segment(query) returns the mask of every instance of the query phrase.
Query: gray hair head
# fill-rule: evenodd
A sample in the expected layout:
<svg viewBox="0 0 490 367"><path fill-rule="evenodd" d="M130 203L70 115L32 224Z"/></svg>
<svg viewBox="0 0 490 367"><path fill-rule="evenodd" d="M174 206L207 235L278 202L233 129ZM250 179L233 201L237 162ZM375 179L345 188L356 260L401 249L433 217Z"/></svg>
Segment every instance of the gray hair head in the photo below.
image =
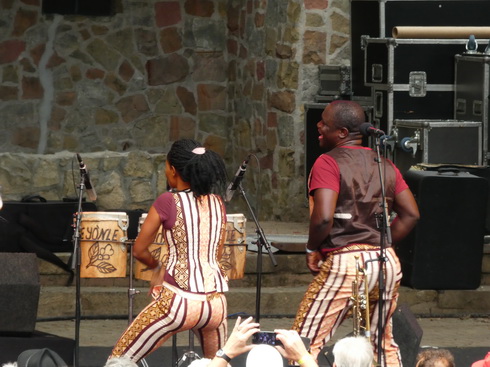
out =
<svg viewBox="0 0 490 367"><path fill-rule="evenodd" d="M371 367L374 361L373 348L370 342L366 337L359 336L357 337L346 337L336 342L333 349L334 360L336 367Z"/></svg>

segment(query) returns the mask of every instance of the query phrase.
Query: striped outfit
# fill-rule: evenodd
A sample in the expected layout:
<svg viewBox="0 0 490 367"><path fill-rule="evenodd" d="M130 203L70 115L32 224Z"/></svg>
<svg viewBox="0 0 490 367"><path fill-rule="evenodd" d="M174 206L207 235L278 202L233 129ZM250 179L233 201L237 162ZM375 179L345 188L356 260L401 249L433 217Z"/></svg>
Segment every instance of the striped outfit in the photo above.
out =
<svg viewBox="0 0 490 367"><path fill-rule="evenodd" d="M298 310L293 328L299 332L301 336L311 339L311 354L316 357L324 346L333 336L337 329L344 320L352 307L352 283L355 279L356 271L356 263L355 256L359 256L359 266L366 268L369 293L371 337L374 348L374 352L376 356L378 341L378 305L377 301L379 297L378 282L379 263L377 259L379 255L379 247L366 245L349 245L327 255L326 261L322 264L320 272L314 279L308 288ZM393 248L389 248L384 252L387 259L385 271L385 284L386 288L383 311L384 339L383 343L387 366L402 366L397 344L393 341L391 317L397 306L398 290L402 274L399 262ZM362 292L365 286L362 280L359 285Z"/></svg>
<svg viewBox="0 0 490 367"><path fill-rule="evenodd" d="M340 146L318 157L311 171L309 186L310 194L314 195L316 189L331 189L338 193L332 228L320 248L324 258L320 271L309 286L298 310L293 328L299 332L301 336L311 338L311 354L316 357L331 338L352 307L353 282L356 277L356 257L359 258L359 266L366 269L369 294L371 339L376 356L378 343L378 308L379 290L378 284L380 243L380 233L376 222L380 213L381 190L375 152L367 148L351 146ZM388 247L385 252L385 286L383 310L383 350L384 366L402 366L398 347L393 339L391 318L397 306L398 290L402 275L399 261L393 249ZM390 161L383 163L387 206L390 213L396 194L408 188L397 168ZM360 291L364 292L364 279L359 284Z"/></svg>
<svg viewBox="0 0 490 367"><path fill-rule="evenodd" d="M223 202L218 195L207 195L195 198L192 192L188 191L172 193L176 208L175 224L169 229L164 229L164 238L169 247L169 255L163 284L152 289L153 301L140 313L122 335L112 351L111 357L126 356L136 362L158 347L176 333L192 329L199 338L205 358L212 358L218 349L225 344L227 333L227 304L224 294L228 289L227 280L218 263L218 248L225 235L226 217Z"/></svg>

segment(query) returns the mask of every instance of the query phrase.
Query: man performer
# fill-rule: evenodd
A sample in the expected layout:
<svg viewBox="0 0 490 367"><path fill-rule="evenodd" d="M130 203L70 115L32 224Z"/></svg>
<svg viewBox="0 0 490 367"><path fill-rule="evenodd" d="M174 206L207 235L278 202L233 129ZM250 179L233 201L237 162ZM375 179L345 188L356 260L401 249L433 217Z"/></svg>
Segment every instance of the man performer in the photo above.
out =
<svg viewBox="0 0 490 367"><path fill-rule="evenodd" d="M322 114L322 120L317 123L320 146L327 151L318 158L312 168L309 179L310 211L309 237L306 247L306 263L314 277L299 307L293 327L301 336L311 338L311 355L316 359L323 346L329 341L346 316L352 305L353 282L356 277L356 266L365 270L370 300L371 339L376 356L379 336L378 323L378 281L381 234L382 194L376 153L370 148L362 147L362 137L359 126L365 122L365 113L360 105L352 101L339 100L328 104ZM382 165L387 213L396 212L396 218L391 224L392 243L399 241L412 230L419 218L418 208L412 194L397 168L390 161L382 159ZM397 306L398 290L402 274L399 261L391 245L386 242L385 261L385 287L383 313L383 366L402 366L398 347L393 339L391 318ZM361 280L360 287L364 287L365 282Z"/></svg>

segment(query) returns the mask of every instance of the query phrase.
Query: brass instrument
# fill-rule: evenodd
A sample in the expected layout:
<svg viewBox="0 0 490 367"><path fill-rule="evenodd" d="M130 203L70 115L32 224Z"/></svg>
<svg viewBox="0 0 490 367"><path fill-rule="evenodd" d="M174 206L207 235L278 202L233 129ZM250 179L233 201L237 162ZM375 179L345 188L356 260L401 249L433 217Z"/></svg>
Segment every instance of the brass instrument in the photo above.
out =
<svg viewBox="0 0 490 367"><path fill-rule="evenodd" d="M353 302L353 332L354 336L364 335L366 338L370 338L370 322L369 299L368 279L367 278L366 269L359 266L359 256L355 256L356 264L356 272L355 279L352 283L352 294L351 299ZM364 292L360 293L360 285L363 280L364 286Z"/></svg>

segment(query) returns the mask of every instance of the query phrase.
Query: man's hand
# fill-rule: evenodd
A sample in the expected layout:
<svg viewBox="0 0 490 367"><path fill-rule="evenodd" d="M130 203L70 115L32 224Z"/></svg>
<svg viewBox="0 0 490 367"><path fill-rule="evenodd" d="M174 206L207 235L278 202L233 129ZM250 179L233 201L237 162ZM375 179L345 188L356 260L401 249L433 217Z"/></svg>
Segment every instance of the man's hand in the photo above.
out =
<svg viewBox="0 0 490 367"><path fill-rule="evenodd" d="M252 317L247 318L242 322L240 317L238 317L233 330L228 339L226 343L222 349L231 359L243 353L250 351L254 346L246 343L254 333L260 331L259 327L260 327L259 323L254 322Z"/></svg>
<svg viewBox="0 0 490 367"><path fill-rule="evenodd" d="M323 261L323 257L320 251L315 251L310 253L306 253L306 263L308 268L313 275L317 275L319 273L321 264L318 262Z"/></svg>

